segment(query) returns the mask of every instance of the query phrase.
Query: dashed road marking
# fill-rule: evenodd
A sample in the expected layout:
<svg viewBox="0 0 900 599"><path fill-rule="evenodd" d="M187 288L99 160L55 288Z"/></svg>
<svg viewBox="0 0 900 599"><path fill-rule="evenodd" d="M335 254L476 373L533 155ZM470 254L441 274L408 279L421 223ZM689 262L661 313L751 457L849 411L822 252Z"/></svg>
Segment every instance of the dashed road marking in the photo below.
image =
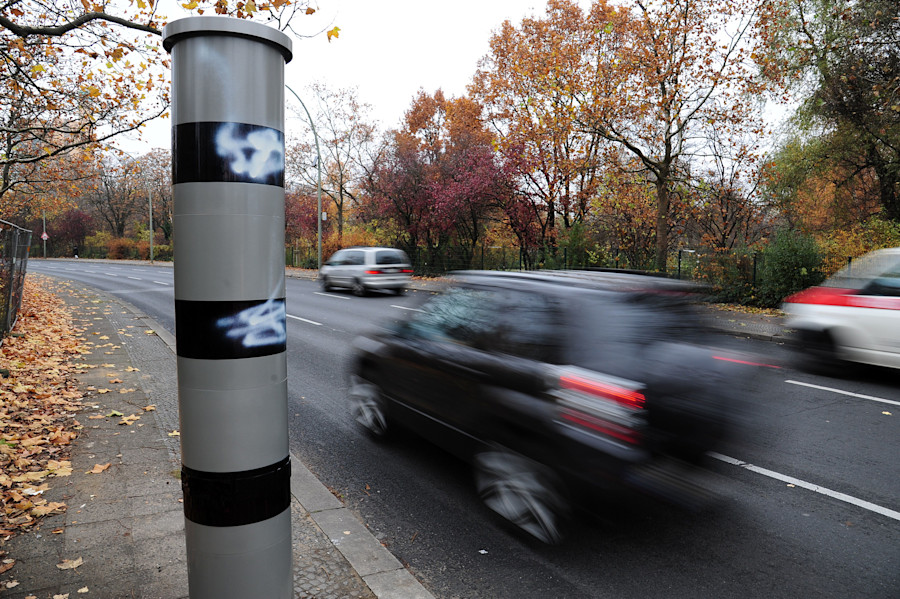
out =
<svg viewBox="0 0 900 599"><path fill-rule="evenodd" d="M413 311L423 313L426 311L416 308L409 307L398 305L391 305L390 307L403 310Z"/></svg>
<svg viewBox="0 0 900 599"><path fill-rule="evenodd" d="M288 314L287 317L293 319L301 321L317 326L322 326L322 323L314 321L300 317Z"/></svg>
<svg viewBox="0 0 900 599"><path fill-rule="evenodd" d="M838 389L792 380L786 380L785 382L789 384L797 385L816 389L844 395L861 399L863 399L900 406L900 401L896 401L878 397L855 393Z"/></svg>
<svg viewBox="0 0 900 599"><path fill-rule="evenodd" d="M332 294L321 292L312 292L316 295L332 298L346 300L350 299L349 297L345 296L334 295Z"/></svg>
<svg viewBox="0 0 900 599"><path fill-rule="evenodd" d="M900 521L900 512L836 491L786 475L750 464L734 458L710 451L709 456L726 463L741 467L748 470L795 486L804 488L882 515Z"/></svg>

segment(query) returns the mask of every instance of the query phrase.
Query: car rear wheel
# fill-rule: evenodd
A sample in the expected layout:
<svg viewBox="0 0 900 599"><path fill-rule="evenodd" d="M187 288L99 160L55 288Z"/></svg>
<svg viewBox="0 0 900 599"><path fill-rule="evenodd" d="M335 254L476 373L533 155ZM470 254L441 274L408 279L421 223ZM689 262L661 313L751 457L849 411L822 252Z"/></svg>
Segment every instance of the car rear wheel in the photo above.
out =
<svg viewBox="0 0 900 599"><path fill-rule="evenodd" d="M353 281L352 290L353 294L359 297L363 297L367 294L367 290L364 284L359 280L357 279Z"/></svg>
<svg viewBox="0 0 900 599"><path fill-rule="evenodd" d="M841 363L836 345L832 335L827 331L815 331L803 330L798 332L797 341L797 365L801 370L815 374L833 374L838 371Z"/></svg>
<svg viewBox="0 0 900 599"><path fill-rule="evenodd" d="M558 544L563 538L563 526L568 516L569 506L557 477L545 467L527 458L508 451L497 450L480 453L475 460L475 479L477 491L486 506L519 528L545 543Z"/></svg>
<svg viewBox="0 0 900 599"><path fill-rule="evenodd" d="M321 279L321 287L323 291L327 292L332 290L332 286L327 276L322 276Z"/></svg>
<svg viewBox="0 0 900 599"><path fill-rule="evenodd" d="M352 416L366 431L371 436L378 439L386 438L390 430L386 412L384 399L379 388L374 384L358 376L352 376L351 381L350 396Z"/></svg>

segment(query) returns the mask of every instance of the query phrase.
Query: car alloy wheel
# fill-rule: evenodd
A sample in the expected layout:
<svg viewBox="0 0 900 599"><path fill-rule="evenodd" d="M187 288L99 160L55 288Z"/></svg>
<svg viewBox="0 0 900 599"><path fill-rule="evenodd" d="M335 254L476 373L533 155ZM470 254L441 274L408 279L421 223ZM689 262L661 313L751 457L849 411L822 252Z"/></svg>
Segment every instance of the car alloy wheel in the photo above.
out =
<svg viewBox="0 0 900 599"><path fill-rule="evenodd" d="M359 297L365 296L367 291L365 286L362 282L357 279L353 281L352 290L353 294Z"/></svg>
<svg viewBox="0 0 900 599"><path fill-rule="evenodd" d="M351 379L350 397L351 405L351 411L355 420L372 436L376 438L383 438L387 436L389 429L387 417L385 411L384 400L378 387L365 379L354 375Z"/></svg>
<svg viewBox="0 0 900 599"><path fill-rule="evenodd" d="M568 514L568 504L554 475L545 467L522 456L503 450L480 453L475 460L475 477L477 491L486 506L527 533L548 544L559 543L563 537L562 526Z"/></svg>
<svg viewBox="0 0 900 599"><path fill-rule="evenodd" d="M327 292L332 290L332 286L329 281L327 276L322 276L321 279L321 284L322 290Z"/></svg>

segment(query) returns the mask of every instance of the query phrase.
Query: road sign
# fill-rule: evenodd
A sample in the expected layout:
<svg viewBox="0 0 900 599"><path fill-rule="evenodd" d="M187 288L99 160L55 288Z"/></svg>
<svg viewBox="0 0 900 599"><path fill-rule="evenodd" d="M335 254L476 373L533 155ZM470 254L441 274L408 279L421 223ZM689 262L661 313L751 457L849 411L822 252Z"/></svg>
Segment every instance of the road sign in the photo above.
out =
<svg viewBox="0 0 900 599"><path fill-rule="evenodd" d="M45 232L43 232L41 236L41 239L45 241L49 239L49 235Z"/></svg>

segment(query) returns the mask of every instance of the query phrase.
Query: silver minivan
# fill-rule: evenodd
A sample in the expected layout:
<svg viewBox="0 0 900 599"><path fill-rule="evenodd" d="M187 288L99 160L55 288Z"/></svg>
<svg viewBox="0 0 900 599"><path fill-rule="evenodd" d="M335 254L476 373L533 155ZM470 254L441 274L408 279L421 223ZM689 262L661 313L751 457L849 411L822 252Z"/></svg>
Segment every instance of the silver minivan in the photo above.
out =
<svg viewBox="0 0 900 599"><path fill-rule="evenodd" d="M399 249L383 247L353 247L340 250L333 254L321 267L319 277L323 290L328 291L334 288L344 288L352 290L355 295L362 296L367 294L370 290L381 289L391 290L400 295L405 291L413 271L412 266L406 253Z"/></svg>

